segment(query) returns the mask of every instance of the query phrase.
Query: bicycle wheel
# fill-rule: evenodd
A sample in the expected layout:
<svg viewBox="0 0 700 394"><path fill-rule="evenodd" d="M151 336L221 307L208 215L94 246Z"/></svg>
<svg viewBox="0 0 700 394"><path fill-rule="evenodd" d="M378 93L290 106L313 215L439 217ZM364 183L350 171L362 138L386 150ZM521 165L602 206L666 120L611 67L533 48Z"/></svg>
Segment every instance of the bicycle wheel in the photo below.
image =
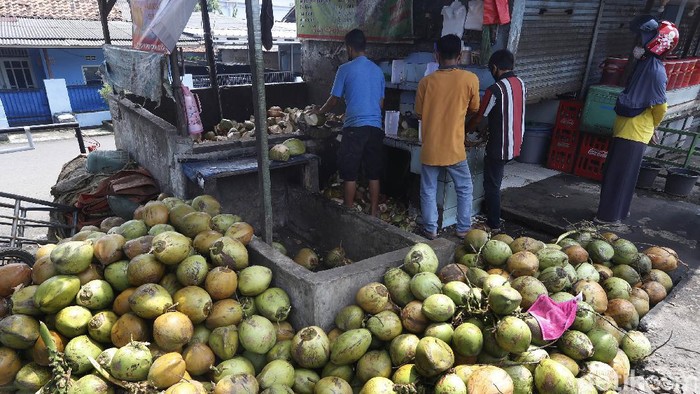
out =
<svg viewBox="0 0 700 394"><path fill-rule="evenodd" d="M34 256L30 253L20 248L8 247L0 247L0 265L6 265L12 263L24 263L32 267L35 262Z"/></svg>

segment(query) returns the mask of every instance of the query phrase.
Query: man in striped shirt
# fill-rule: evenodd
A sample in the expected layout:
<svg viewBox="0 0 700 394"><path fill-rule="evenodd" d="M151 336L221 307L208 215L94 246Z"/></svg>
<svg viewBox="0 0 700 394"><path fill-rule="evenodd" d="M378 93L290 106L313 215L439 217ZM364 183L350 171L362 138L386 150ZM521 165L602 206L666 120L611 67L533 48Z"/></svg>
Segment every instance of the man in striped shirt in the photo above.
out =
<svg viewBox="0 0 700 394"><path fill-rule="evenodd" d="M505 164L519 155L524 131L525 105L526 90L523 81L513 73L514 65L514 56L509 50L500 50L493 53L489 61L488 67L496 82L485 91L478 114L471 119L467 127L467 132L474 132L484 117L488 117L488 131L485 160L484 179L485 203L487 224L490 229L496 231L500 230L500 190ZM486 132L482 132L482 137L486 137Z"/></svg>

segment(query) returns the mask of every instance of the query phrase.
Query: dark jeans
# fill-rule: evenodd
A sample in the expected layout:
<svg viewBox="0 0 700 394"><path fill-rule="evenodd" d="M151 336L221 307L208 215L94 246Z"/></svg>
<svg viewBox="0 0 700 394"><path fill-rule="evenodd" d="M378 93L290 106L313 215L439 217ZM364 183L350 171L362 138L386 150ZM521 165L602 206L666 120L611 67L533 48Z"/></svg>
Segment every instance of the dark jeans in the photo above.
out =
<svg viewBox="0 0 700 394"><path fill-rule="evenodd" d="M483 185L485 194L485 203L487 224L491 229L500 228L500 209L501 201L500 190L504 172L504 167L508 160L495 159L487 155L485 158L484 177Z"/></svg>

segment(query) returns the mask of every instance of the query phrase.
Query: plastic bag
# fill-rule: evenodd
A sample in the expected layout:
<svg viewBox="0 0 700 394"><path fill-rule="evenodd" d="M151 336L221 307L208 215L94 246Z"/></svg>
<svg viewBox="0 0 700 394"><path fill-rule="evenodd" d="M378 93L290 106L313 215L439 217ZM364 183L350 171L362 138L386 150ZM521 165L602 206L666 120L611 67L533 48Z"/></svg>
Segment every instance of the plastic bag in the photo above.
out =
<svg viewBox="0 0 700 394"><path fill-rule="evenodd" d="M463 34L465 20L467 12L465 7L461 2L454 0L450 5L442 8L443 24L442 32L441 36L452 34L456 35L461 38Z"/></svg>
<svg viewBox="0 0 700 394"><path fill-rule="evenodd" d="M483 0L470 0L468 4L468 12L465 21L464 25L464 29L469 30L474 30L481 31L483 26L484 12L484 4Z"/></svg>

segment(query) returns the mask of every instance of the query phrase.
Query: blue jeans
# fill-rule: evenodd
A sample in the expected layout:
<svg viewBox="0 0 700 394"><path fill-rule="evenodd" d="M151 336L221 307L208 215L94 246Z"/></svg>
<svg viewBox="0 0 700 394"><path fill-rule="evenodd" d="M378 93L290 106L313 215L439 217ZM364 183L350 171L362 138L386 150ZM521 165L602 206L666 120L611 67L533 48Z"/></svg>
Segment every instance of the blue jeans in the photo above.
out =
<svg viewBox="0 0 700 394"><path fill-rule="evenodd" d="M454 182L457 196L457 232L465 232L469 230L471 226L471 213L473 188L471 176L467 160L448 166L438 166L422 165L420 194L421 200L421 211L424 230L433 234L437 233L438 210L436 201L438 176L443 169L446 170Z"/></svg>

